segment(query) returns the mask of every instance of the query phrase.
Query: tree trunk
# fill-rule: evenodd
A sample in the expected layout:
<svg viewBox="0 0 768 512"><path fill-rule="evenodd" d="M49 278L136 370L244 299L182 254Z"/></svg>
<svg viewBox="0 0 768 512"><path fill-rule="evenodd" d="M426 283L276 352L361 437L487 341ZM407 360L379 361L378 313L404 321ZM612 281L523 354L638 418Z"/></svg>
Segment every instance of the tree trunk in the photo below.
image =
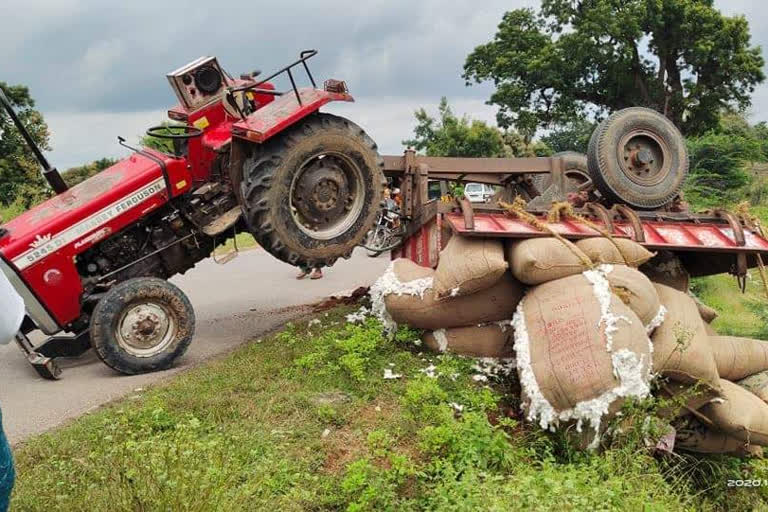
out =
<svg viewBox="0 0 768 512"><path fill-rule="evenodd" d="M667 85L665 88L665 114L679 129L682 128L682 119L684 107L683 96L683 88L680 69L677 64L677 52L673 51L668 54L665 61L665 66L667 77Z"/></svg>

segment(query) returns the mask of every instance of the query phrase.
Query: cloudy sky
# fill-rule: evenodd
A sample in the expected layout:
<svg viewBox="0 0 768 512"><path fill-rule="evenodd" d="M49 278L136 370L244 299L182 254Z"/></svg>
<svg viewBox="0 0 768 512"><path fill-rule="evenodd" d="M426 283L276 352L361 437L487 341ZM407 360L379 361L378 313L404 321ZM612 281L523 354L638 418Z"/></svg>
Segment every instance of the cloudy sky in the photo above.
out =
<svg viewBox="0 0 768 512"><path fill-rule="evenodd" d="M536 0L429 0L239 1L189 0L185 2L134 0L127 2L100 0L1 0L0 5L0 80L29 86L52 131L53 163L63 169L105 156L120 156L126 154L116 143L117 134L135 141L146 127L165 119L165 112L175 101L164 75L201 55L215 55L233 76L256 68L267 72L293 60L303 48L317 48L321 53L310 62L316 77L345 79L357 102L327 108L360 123L379 143L383 153L399 154L403 149L399 141L409 136L413 127L413 111L421 106L433 109L442 95L447 96L456 112L492 122L496 110L484 104L491 90L486 86L465 87L460 75L464 59L475 46L491 39L504 11L521 6L537 6ZM754 43L768 48L767 14L762 0L717 0L719 7L727 13L743 13L750 19ZM752 119L768 121L768 84L755 93Z"/></svg>

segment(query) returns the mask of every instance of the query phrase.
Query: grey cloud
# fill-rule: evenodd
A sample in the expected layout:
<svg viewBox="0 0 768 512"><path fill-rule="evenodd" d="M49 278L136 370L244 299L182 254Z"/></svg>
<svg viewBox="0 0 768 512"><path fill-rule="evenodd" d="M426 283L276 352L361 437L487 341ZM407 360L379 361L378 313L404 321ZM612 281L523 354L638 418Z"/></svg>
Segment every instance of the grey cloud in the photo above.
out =
<svg viewBox="0 0 768 512"><path fill-rule="evenodd" d="M192 0L186 2L137 0L122 2L99 0L1 0L0 5L0 80L28 85L51 126L57 164L63 167L115 153L114 138L118 133L132 137L176 101L164 77L166 73L201 55L217 55L224 67L234 74L259 68L267 72L295 59L300 50L313 47L321 51L310 66L317 77L346 79L358 103L338 107L342 113L364 125L388 152L400 152L399 141L411 134L413 110L421 106L434 106L442 94L449 97L458 112L492 120L494 110L483 105L491 90L489 85L466 87L460 75L465 57L475 46L491 39L504 11L522 6L537 6L535 0L491 0L470 3L465 0L339 0L324 2L303 0L261 2L234 0L223 2ZM755 44L768 45L768 12L761 2L742 0L718 0L717 5L729 14L744 13L749 18ZM768 119L768 86L760 86L754 97L753 119Z"/></svg>
<svg viewBox="0 0 768 512"><path fill-rule="evenodd" d="M332 2L189 2L188 8L177 2L150 2L143 0L117 5L85 0L34 4L30 7L14 0L0 8L0 19L10 20L11 29L0 36L3 67L0 79L29 85L44 111L126 111L161 108L173 100L163 74L202 54L215 54L232 74L258 67L267 72L295 58L300 49L314 47L322 51L312 64L317 76L347 79L354 91L364 95L439 96L443 94L488 97L486 88L465 88L460 75L464 57L474 46L489 39L504 10L527 2L487 1L482 9L468 2L409 1L367 2L344 0Z"/></svg>

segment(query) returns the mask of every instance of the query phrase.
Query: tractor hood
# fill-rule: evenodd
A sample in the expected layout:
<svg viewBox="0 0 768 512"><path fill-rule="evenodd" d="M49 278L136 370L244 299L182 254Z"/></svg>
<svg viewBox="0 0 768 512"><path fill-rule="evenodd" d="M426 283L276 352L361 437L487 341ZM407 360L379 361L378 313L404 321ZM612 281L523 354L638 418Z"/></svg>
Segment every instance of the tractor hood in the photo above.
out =
<svg viewBox="0 0 768 512"><path fill-rule="evenodd" d="M71 245L78 249L87 244L83 241L91 236L90 244L111 234L105 227L114 219L153 196L163 194L167 197L167 188L159 158L150 158L141 154L134 154L111 167L26 212L2 226L7 232L0 240L0 253L6 261L11 262L20 271ZM172 161L171 157L157 153L164 159Z"/></svg>

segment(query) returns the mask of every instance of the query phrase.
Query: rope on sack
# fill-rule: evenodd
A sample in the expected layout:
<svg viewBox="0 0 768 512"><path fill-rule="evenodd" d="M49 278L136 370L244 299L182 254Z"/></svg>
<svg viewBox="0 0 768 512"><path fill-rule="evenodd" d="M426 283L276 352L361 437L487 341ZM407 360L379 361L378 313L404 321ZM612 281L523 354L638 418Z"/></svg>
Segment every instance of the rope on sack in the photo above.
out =
<svg viewBox="0 0 768 512"><path fill-rule="evenodd" d="M577 213L574 209L572 204L566 201L560 201L558 202L553 202L551 207L547 214L548 222L559 222L564 218L572 219L587 226L609 240L617 250L621 258L626 265L630 266L624 253L611 233L606 229L596 224L581 214Z"/></svg>
<svg viewBox="0 0 768 512"><path fill-rule="evenodd" d="M547 221L556 223L559 222L564 218L568 218L585 225L609 240L617 250L625 265L630 266L626 256L609 231L594 223L584 216L575 211L572 204L566 201L560 201L558 202L553 202L551 207L547 214ZM611 290L625 305L631 304L632 294L627 288L611 285Z"/></svg>
<svg viewBox="0 0 768 512"><path fill-rule="evenodd" d="M586 267L591 269L596 266L594 262L580 250L574 250L576 247L561 235L539 219L534 215L526 211L526 201L518 195L511 204L499 200L498 205L508 213L519 218L538 230L549 234L564 244L581 262Z"/></svg>
<svg viewBox="0 0 768 512"><path fill-rule="evenodd" d="M748 202L744 201L737 205L737 213L748 227L765 239L766 238L759 218L751 213ZM765 266L761 254L758 252L756 256L758 268L766 298L768 298L768 278L766 274Z"/></svg>

